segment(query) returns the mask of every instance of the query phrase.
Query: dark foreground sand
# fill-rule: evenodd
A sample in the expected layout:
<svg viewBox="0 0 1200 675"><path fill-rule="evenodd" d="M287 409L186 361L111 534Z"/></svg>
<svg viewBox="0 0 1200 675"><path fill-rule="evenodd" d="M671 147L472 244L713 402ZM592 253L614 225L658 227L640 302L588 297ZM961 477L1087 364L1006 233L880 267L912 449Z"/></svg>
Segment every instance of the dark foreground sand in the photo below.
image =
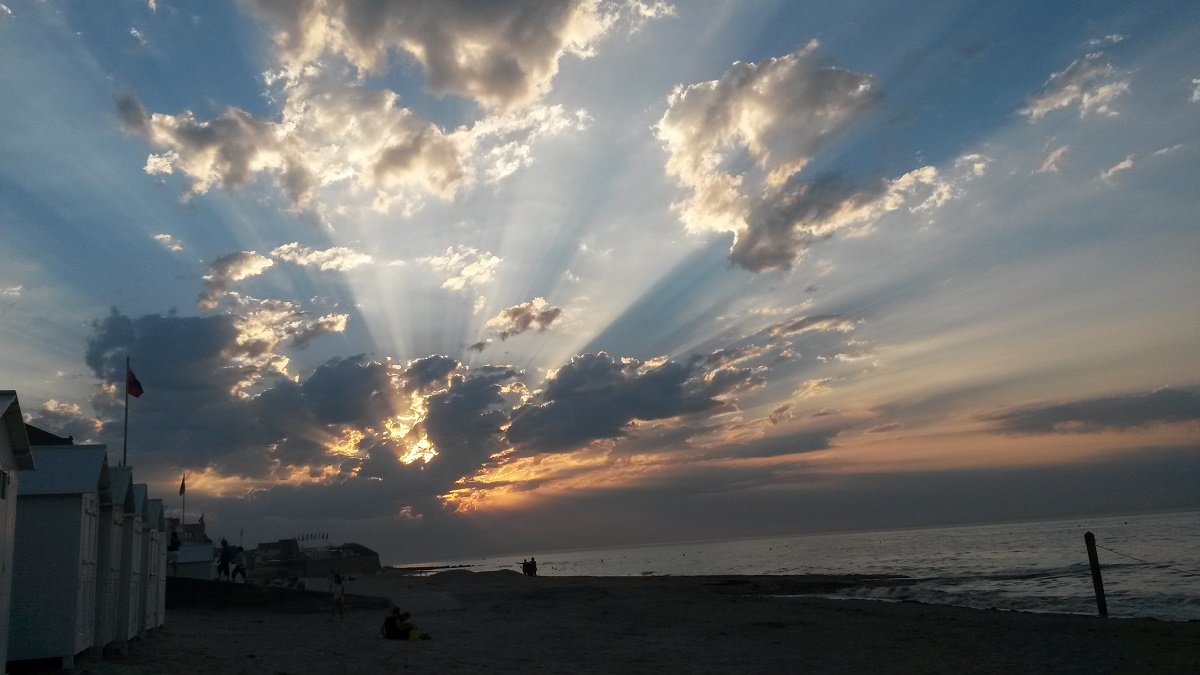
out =
<svg viewBox="0 0 1200 675"><path fill-rule="evenodd" d="M790 593L818 590L834 580L809 577L647 577L643 578L525 577L513 572L474 573L459 570L426 577L377 577L351 582L348 593L393 597L434 640L416 642L389 642L378 636L384 609L348 610L345 620L332 621L329 614L265 608L187 608L168 611L167 625L134 644L129 654L117 660L77 662L76 672L125 674L190 673L426 673L491 672L511 674L545 673L1200 673L1200 624L979 610L918 604L780 597Z"/></svg>

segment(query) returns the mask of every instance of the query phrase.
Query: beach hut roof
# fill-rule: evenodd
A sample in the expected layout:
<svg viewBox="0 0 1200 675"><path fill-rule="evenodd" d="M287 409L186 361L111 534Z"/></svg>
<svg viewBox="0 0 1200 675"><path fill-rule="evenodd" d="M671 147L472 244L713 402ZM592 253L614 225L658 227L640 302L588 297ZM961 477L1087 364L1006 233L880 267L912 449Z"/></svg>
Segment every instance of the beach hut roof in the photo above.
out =
<svg viewBox="0 0 1200 675"><path fill-rule="evenodd" d="M109 492L109 479L106 462L106 445L73 445L69 446L38 446L33 449L34 459L38 469L21 477L21 495L42 495L98 493L105 495Z"/></svg>
<svg viewBox="0 0 1200 675"><path fill-rule="evenodd" d="M132 468L128 466L119 466L117 467L110 467L109 471L111 490L111 504L118 504L123 505L127 513L132 511L134 498L133 493Z"/></svg>
<svg viewBox="0 0 1200 675"><path fill-rule="evenodd" d="M35 461L32 455L29 440L25 427L16 392L11 390L0 390L0 422L6 427L12 442L12 446L16 467L20 470L30 470L35 469Z"/></svg>

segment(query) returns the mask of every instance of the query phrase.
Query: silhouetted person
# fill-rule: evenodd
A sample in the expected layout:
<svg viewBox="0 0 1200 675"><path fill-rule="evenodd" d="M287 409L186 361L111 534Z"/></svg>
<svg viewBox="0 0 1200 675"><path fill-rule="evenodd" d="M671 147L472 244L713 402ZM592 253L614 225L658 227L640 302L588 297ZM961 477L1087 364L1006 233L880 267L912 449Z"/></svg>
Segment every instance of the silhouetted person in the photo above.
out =
<svg viewBox="0 0 1200 675"><path fill-rule="evenodd" d="M344 610L345 606L344 599L345 592L343 579L340 574L333 574L332 590L334 603L333 610L335 619L339 617L344 619Z"/></svg>
<svg viewBox="0 0 1200 675"><path fill-rule="evenodd" d="M181 544L178 532L173 531L171 534L171 538L170 542L168 546L168 551L178 551L181 545Z"/></svg>
<svg viewBox="0 0 1200 675"><path fill-rule="evenodd" d="M410 617L409 613L401 613L400 608L393 608L392 614L386 618L381 628L381 633L386 639L407 640L412 629L412 625L407 621Z"/></svg>
<svg viewBox="0 0 1200 675"><path fill-rule="evenodd" d="M537 576L537 563L535 558L531 556L529 563L529 576Z"/></svg>
<svg viewBox="0 0 1200 675"><path fill-rule="evenodd" d="M527 559L523 559L521 566L522 573L527 576L530 575L530 571L529 562Z"/></svg>
<svg viewBox="0 0 1200 675"><path fill-rule="evenodd" d="M230 563L233 557L233 550L224 537L220 541L221 549L217 570L219 578L230 579Z"/></svg>
<svg viewBox="0 0 1200 675"><path fill-rule="evenodd" d="M386 639L403 640L428 640L432 638L428 635L419 631L417 627L410 622L410 614L406 612L402 613L399 608L393 608L392 614L386 618L381 628L381 633Z"/></svg>
<svg viewBox="0 0 1200 675"><path fill-rule="evenodd" d="M231 577L231 581L236 581L239 574L241 575L243 584L246 582L246 573L245 568L246 562L246 558L243 547L238 546L233 557L233 569Z"/></svg>

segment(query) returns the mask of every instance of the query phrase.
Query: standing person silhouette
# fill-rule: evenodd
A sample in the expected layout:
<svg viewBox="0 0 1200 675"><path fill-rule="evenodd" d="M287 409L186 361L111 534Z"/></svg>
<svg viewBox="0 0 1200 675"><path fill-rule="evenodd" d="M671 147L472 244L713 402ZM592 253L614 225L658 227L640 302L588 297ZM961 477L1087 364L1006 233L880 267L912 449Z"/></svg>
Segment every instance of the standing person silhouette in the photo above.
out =
<svg viewBox="0 0 1200 675"><path fill-rule="evenodd" d="M537 565L536 558L531 556L529 563L529 572L530 576L537 576Z"/></svg>
<svg viewBox="0 0 1200 675"><path fill-rule="evenodd" d="M219 578L231 580L230 570L230 566L233 556L233 552L232 548L223 536L220 543L221 547L217 569Z"/></svg>
<svg viewBox="0 0 1200 675"><path fill-rule="evenodd" d="M340 574L335 573L333 576L332 590L333 598L333 607L334 619L339 618L344 619L344 584L343 579Z"/></svg>

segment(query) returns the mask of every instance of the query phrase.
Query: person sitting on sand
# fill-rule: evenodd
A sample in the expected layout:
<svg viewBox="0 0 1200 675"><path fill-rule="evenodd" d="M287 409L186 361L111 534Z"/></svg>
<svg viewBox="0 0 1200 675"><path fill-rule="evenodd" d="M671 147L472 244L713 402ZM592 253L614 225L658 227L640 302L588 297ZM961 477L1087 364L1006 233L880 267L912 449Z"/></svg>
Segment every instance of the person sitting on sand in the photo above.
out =
<svg viewBox="0 0 1200 675"><path fill-rule="evenodd" d="M399 608L393 608L392 614L386 618L381 628L381 633L386 639L401 640L428 640L432 638L427 634L420 632L415 625L409 622L410 614L406 612L402 613Z"/></svg>

